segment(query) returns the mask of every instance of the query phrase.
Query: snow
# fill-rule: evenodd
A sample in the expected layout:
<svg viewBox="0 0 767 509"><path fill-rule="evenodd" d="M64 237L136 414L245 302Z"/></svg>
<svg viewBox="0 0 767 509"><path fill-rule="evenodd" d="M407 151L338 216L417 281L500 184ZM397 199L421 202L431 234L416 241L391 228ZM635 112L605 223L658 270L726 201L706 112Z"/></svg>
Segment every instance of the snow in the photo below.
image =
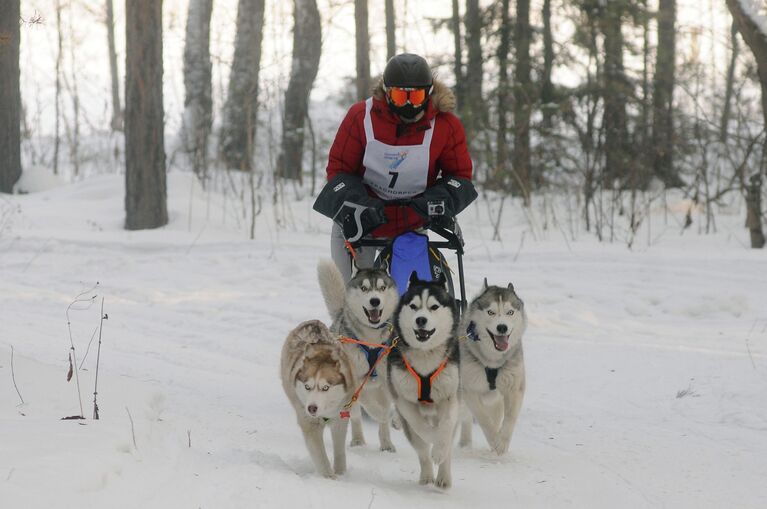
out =
<svg viewBox="0 0 767 509"><path fill-rule="evenodd" d="M200 191L188 174L171 172L168 179L170 225L157 231L123 231L123 176L101 176L31 194L3 197L0 207L0 291L0 507L232 508L271 507L483 507L767 507L767 291L764 251L748 249L741 212L716 215L720 233L706 236L678 232L685 208L671 202L667 227L662 209L653 210L652 244L600 243L583 233L566 242L557 228L532 238L524 213L506 203L501 242L494 242L484 201L461 215L467 238L466 273L470 294L477 290L486 275L492 284L513 281L529 312L530 324L525 340L528 390L509 456L491 455L476 425L473 451L455 450L454 486L448 493L417 485L417 458L399 431L394 433L397 454L379 453L374 425L366 423L367 446L348 450L349 473L334 482L316 476L276 374L282 339L301 320L327 317L315 279L316 262L327 255L330 223L311 211L309 198L276 210L267 206L257 220L255 241L246 240L248 228L229 197ZM98 395L101 421L91 420L96 347L95 341L79 373L86 421L59 420L80 412L74 381L67 383L69 343L65 312L73 298L99 281L92 306L70 313L79 363L99 320L100 298L106 300ZM281 214L291 227L277 229L275 216ZM21 406L11 375L26 402Z"/></svg>

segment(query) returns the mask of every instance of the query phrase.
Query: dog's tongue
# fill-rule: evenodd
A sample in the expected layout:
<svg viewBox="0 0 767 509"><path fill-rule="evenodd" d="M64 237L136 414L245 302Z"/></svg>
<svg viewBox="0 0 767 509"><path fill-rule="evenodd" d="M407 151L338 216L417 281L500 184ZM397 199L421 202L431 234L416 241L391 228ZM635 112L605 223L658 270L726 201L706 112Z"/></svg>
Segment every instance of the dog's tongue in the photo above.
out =
<svg viewBox="0 0 767 509"><path fill-rule="evenodd" d="M495 348L499 351L505 351L508 349L509 345L508 341L509 337L508 335L503 336L499 335L495 335L493 338Z"/></svg>
<svg viewBox="0 0 767 509"><path fill-rule="evenodd" d="M381 310L377 309L372 309L368 311L369 320L373 323L377 323L380 320L381 316Z"/></svg>

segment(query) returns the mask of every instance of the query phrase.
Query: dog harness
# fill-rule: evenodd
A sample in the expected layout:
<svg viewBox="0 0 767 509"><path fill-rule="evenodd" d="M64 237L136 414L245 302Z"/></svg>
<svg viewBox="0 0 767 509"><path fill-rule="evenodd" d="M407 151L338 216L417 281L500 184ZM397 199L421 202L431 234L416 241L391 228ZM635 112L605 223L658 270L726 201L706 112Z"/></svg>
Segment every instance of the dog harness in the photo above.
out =
<svg viewBox="0 0 767 509"><path fill-rule="evenodd" d="M496 379L498 374L499 368L489 368L485 367L486 376L489 386L489 390L493 391L496 390Z"/></svg>
<svg viewBox="0 0 767 509"><path fill-rule="evenodd" d="M416 380L418 389L418 401L422 404L430 404L435 402L431 398L431 388L434 380L444 369L447 365L449 359L447 358L443 361L437 369L430 374L425 376L418 373L408 362L404 355L401 355L406 368Z"/></svg>
<svg viewBox="0 0 767 509"><path fill-rule="evenodd" d="M493 391L496 390L496 381L498 373L500 368L491 368L485 367L486 378L489 386L489 390ZM467 338L471 339L471 340L476 342L480 340L479 336L476 330L476 324L471 321L467 328L466 333Z"/></svg>
<svg viewBox="0 0 767 509"><path fill-rule="evenodd" d="M375 367L379 361L383 352L386 351L387 353L392 349L388 342L380 343L382 344L365 342L352 337L341 336L339 340L343 343L347 343L356 344L364 353L369 365L369 378L377 378L377 371ZM387 322L383 326L389 325Z"/></svg>
<svg viewBox="0 0 767 509"><path fill-rule="evenodd" d="M371 375L369 376L372 378L377 378L377 371L375 367L381 354L383 351L383 345L378 347L372 347L361 343L357 343L357 346L362 350L366 357L368 363Z"/></svg>

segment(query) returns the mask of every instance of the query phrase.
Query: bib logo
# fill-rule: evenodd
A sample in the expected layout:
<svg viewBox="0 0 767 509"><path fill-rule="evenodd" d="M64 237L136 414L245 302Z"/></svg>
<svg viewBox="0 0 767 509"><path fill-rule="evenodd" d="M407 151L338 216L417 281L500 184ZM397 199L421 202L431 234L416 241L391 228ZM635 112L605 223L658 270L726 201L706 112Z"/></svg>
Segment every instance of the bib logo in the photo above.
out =
<svg viewBox="0 0 767 509"><path fill-rule="evenodd" d="M384 160L387 162L389 170L395 170L404 162L408 155L408 151L404 151L400 152L384 152Z"/></svg>

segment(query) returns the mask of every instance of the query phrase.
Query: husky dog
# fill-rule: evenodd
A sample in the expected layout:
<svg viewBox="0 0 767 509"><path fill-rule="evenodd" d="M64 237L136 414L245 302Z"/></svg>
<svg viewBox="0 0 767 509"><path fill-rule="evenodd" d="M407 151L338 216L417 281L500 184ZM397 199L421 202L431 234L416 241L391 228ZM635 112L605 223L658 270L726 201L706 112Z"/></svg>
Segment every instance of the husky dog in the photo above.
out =
<svg viewBox="0 0 767 509"><path fill-rule="evenodd" d="M383 344L390 339L392 327L389 321L397 305L399 297L395 282L384 269L358 269L347 285L334 263L329 260L321 260L318 265L318 280L329 312L333 320L331 327L332 332L348 338L371 344ZM380 450L394 452L395 448L391 440L389 424L392 418L392 403L386 383L386 362L385 357L380 360L360 395L359 401L368 414L379 423ZM384 354L385 349L354 343L344 343L344 349L351 362L355 379L363 380L380 356ZM352 432L351 447L365 444L362 428L361 410L356 404L351 411Z"/></svg>
<svg viewBox="0 0 767 509"><path fill-rule="evenodd" d="M349 421L340 417L341 409L351 398L355 385L350 363L341 345L322 322L313 320L302 323L287 335L281 354L281 377L284 390L295 410L298 424L302 431L311 458L318 473L326 477L332 478L346 471L345 439ZM334 461L332 470L324 445L323 432L326 424L330 424L333 443Z"/></svg>
<svg viewBox="0 0 767 509"><path fill-rule="evenodd" d="M523 399L525 388L525 370L521 338L528 324L522 300L516 295L512 283L506 288L488 286L485 278L481 294L472 301L462 320L461 333L466 333L467 339L461 343L461 389L463 401L477 420L492 450L501 455L508 451L510 441ZM460 442L461 447L471 445L471 415L464 411Z"/></svg>
<svg viewBox="0 0 767 509"><path fill-rule="evenodd" d="M394 323L398 341L397 348L389 355L389 386L405 435L418 454L421 469L419 483L424 484L434 482L437 487L447 488L451 486L451 464L452 444L458 420L459 406L458 398L459 382L459 350L455 333L458 313L454 300L443 287L444 278L436 282L420 281L414 272L410 279L408 291L402 296L394 318ZM438 465L438 473L435 481L433 470L433 463Z"/></svg>

